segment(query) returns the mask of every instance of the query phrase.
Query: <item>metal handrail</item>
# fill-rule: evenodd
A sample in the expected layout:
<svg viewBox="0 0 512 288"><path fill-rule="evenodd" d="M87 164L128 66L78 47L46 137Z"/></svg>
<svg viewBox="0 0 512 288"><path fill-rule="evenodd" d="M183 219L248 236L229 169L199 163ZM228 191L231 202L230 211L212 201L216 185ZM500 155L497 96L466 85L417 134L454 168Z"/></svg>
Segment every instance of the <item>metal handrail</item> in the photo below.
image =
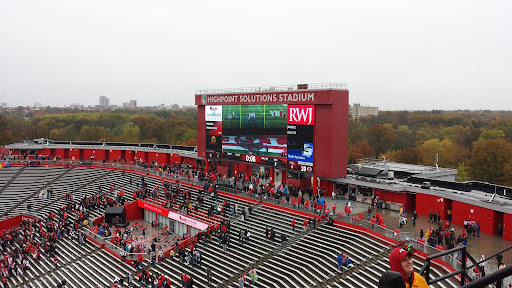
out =
<svg viewBox="0 0 512 288"><path fill-rule="evenodd" d="M501 288L502 286L502 280L512 275L512 265L509 265L504 268L500 269L495 272L485 276L470 283L461 287L462 288L471 288L484 287L491 284L496 283L496 288Z"/></svg>
<svg viewBox="0 0 512 288"><path fill-rule="evenodd" d="M111 243L107 239L113 238L113 236L106 237L102 237L92 232L85 227L82 227L82 229L88 236L92 237L99 242L107 246L111 249L120 254L121 251L125 251L122 248L115 245ZM126 255L126 259L137 259L139 254L143 255L145 261L146 260L150 259L147 257L148 253L147 252L143 252L141 253L127 253Z"/></svg>

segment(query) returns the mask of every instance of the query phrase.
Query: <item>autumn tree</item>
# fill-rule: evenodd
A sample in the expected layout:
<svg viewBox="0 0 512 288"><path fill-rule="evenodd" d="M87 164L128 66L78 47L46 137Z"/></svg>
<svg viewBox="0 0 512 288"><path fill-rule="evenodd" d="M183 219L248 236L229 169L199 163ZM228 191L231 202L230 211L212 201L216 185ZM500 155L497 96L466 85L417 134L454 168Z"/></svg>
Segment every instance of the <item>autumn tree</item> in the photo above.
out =
<svg viewBox="0 0 512 288"><path fill-rule="evenodd" d="M376 158L379 158L379 155L383 154L390 150L395 142L397 135L391 124L374 124L368 129L368 133L369 143L375 150L375 154Z"/></svg>
<svg viewBox="0 0 512 288"><path fill-rule="evenodd" d="M481 141L477 141L473 148L469 170L470 174L473 179L496 184L504 184L512 182L509 178L510 173L506 173L508 168L512 167L512 145L504 139L495 139L497 140Z"/></svg>
<svg viewBox="0 0 512 288"><path fill-rule="evenodd" d="M375 153L373 147L365 141L361 141L361 142L354 143L348 150L348 159L350 163L356 163L358 159L373 157L374 153Z"/></svg>
<svg viewBox="0 0 512 288"><path fill-rule="evenodd" d="M396 148L399 149L403 150L414 145L414 135L412 131L410 130L408 126L404 125L399 125L397 131L396 130L397 137L397 141Z"/></svg>

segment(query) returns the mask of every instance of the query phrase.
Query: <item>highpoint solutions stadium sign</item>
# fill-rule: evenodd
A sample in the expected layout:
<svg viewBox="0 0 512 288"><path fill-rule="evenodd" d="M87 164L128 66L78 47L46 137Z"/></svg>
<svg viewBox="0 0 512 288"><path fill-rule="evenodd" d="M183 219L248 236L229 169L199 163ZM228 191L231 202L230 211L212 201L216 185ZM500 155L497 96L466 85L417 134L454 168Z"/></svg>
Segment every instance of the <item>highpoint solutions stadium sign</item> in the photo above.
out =
<svg viewBox="0 0 512 288"><path fill-rule="evenodd" d="M259 94L237 95L203 95L202 100L203 104L220 103L237 103L241 104L260 103L270 103L293 102L308 102L313 103L315 100L315 92L301 93L296 93L283 93Z"/></svg>

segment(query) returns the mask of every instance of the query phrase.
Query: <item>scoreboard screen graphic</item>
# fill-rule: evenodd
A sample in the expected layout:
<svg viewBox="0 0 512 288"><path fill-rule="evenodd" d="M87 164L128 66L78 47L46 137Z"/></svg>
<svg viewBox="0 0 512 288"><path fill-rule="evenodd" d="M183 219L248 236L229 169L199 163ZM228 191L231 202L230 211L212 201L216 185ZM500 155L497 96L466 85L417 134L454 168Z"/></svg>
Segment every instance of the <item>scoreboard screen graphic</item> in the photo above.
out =
<svg viewBox="0 0 512 288"><path fill-rule="evenodd" d="M273 104L269 105L230 105L206 106L206 150L208 158L219 158L265 165L280 168L286 168L309 173L313 172L314 140L313 134L314 114L314 105L300 105Z"/></svg>
<svg viewBox="0 0 512 288"><path fill-rule="evenodd" d="M286 115L287 109L287 105L224 105L222 108L222 114L223 130L226 135L286 135L286 129L287 119Z"/></svg>

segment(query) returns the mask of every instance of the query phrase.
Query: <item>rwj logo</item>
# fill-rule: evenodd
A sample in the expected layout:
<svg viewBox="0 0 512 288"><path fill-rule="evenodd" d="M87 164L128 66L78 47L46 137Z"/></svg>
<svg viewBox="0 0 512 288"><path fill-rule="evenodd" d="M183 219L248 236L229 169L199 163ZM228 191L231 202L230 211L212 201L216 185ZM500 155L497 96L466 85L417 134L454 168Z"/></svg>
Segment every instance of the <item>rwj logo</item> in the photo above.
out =
<svg viewBox="0 0 512 288"><path fill-rule="evenodd" d="M287 123L289 124L308 125L314 125L314 105L288 105L288 118Z"/></svg>

